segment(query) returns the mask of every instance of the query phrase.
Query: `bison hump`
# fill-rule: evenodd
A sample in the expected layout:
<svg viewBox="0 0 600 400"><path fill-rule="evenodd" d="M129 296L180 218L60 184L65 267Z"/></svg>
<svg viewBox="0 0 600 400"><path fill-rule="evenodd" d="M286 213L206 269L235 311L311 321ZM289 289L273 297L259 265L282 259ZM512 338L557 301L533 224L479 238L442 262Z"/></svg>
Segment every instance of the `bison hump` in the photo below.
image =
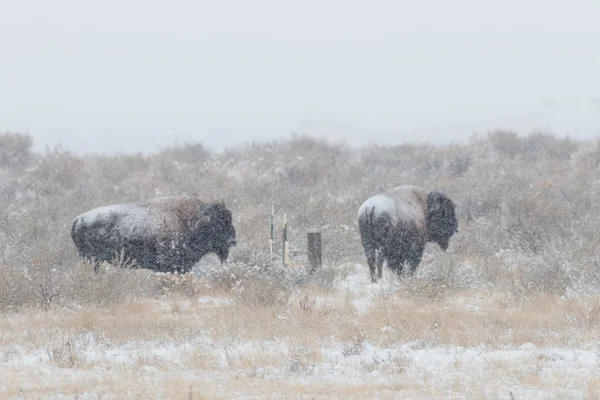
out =
<svg viewBox="0 0 600 400"><path fill-rule="evenodd" d="M79 215L74 220L76 224L75 229L76 231L81 226L106 223L113 219L115 215L122 215L126 214L132 210L135 206L128 204L118 204L116 205L111 205L95 208Z"/></svg>
<svg viewBox="0 0 600 400"><path fill-rule="evenodd" d="M389 196L393 198L397 207L397 213L398 219L407 222L415 223L418 228L420 229L424 228L425 220L425 213L427 198L427 193L424 189L414 186L400 186L393 189L389 192Z"/></svg>
<svg viewBox="0 0 600 400"><path fill-rule="evenodd" d="M157 220L160 221L161 227L165 232L180 232L184 230L199 218L199 210L204 203L199 198L184 196L178 197L169 197L155 198L147 205L147 209L150 215Z"/></svg>
<svg viewBox="0 0 600 400"><path fill-rule="evenodd" d="M370 215L372 211L374 218L378 218L384 215L387 215L393 218L394 220L397 214L396 205L393 199L386 195L380 194L371 197L364 202L359 209L358 215L360 216L366 213Z"/></svg>
<svg viewBox="0 0 600 400"><path fill-rule="evenodd" d="M75 218L73 228L74 233L82 226L111 226L123 236L132 237L158 236L168 238L183 232L198 218L200 207L204 204L199 198L188 196L180 196L178 197L161 197L142 202L110 205L96 208L88 211Z"/></svg>

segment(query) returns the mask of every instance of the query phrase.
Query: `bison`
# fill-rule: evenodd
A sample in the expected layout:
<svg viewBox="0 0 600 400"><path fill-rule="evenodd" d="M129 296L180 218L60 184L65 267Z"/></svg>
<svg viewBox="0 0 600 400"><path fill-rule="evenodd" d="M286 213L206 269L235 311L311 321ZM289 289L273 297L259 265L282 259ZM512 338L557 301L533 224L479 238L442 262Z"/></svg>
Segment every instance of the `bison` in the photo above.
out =
<svg viewBox="0 0 600 400"><path fill-rule="evenodd" d="M412 186L400 186L391 190L371 197L364 202L359 209L358 216L359 231L373 282L382 277L382 268L385 259L389 268L399 274L403 271L405 262L410 268L412 275L420 263L425 246L427 242L436 242L445 251L448 247L450 238L458 231L458 224L455 212L455 204L444 194L436 191L428 192L420 187ZM377 279L374 272L377 265Z"/></svg>
<svg viewBox="0 0 600 400"><path fill-rule="evenodd" d="M161 197L140 202L112 205L96 208L77 216L73 221L71 235L80 256L93 262L96 270L99 262L113 260L118 253L134 261L137 266L159 272L187 272L205 255L214 251L222 263L228 259L230 247L237 245L236 232L232 222L232 215L223 202L205 202L196 197L187 196Z"/></svg>

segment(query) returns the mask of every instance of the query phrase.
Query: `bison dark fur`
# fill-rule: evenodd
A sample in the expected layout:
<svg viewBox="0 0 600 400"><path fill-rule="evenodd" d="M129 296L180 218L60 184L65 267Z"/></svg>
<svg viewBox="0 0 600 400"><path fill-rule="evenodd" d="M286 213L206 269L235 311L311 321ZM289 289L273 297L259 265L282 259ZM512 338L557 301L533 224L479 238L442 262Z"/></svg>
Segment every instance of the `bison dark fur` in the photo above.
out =
<svg viewBox="0 0 600 400"><path fill-rule="evenodd" d="M429 193L423 189L415 186L400 186L389 191L371 197L362 204L358 213L358 221L362 244L366 255L371 275L372 283L382 276L382 268L385 260L390 269L400 274L407 263L410 268L410 272L414 273L421 260L424 249L427 242L435 242L445 251L448 247L450 238L458 231L458 223L455 212L455 205L445 194L434 191Z"/></svg>
<svg viewBox="0 0 600 400"><path fill-rule="evenodd" d="M122 254L127 258L134 260L137 266L160 272L187 272L206 254L215 253L223 263L227 260L230 248L236 245L236 232L232 222L232 215L223 202L208 203L190 195L177 197L160 197L141 202L112 205L93 209L76 217L73 222L71 235L80 256L95 263L96 269L99 262L106 261L110 262L118 255Z"/></svg>

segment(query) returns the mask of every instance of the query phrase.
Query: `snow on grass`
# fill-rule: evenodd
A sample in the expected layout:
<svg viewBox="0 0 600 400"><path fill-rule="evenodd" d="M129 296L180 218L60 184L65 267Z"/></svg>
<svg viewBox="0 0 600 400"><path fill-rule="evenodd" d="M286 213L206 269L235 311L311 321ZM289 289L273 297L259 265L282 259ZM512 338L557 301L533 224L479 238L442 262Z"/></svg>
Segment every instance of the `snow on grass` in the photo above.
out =
<svg viewBox="0 0 600 400"><path fill-rule="evenodd" d="M504 319L523 311L519 303L502 308L489 299L474 296L458 296L439 304L433 310L442 316L444 326L432 325L433 316L422 302L422 314L412 311L395 320L387 314L377 315L390 307L407 308L407 302L391 279L383 279L377 284L370 284L367 268L359 264L346 265L350 272L332 291L316 293L314 306L291 310L291 306L270 308L251 308L236 304L231 298L202 295L190 298L165 298L98 314L94 311L79 311L85 318L65 312L47 313L45 318L5 315L0 329L0 398L121 398L277 398L302 394L319 398L502 398L511 399L588 398L600 395L600 341L592 326L576 345L546 345L528 332L529 341L518 343L518 338L469 346L453 344L457 339L448 337L451 318L466 318L455 327L498 313ZM490 338L511 335L490 322ZM129 337L118 331L133 329ZM18 336L21 328L28 334ZM105 320L118 317L113 323Z"/></svg>
<svg viewBox="0 0 600 400"><path fill-rule="evenodd" d="M395 381L400 382L415 395L421 391L443 395L457 395L461 393L503 394L529 398L547 398L559 395L583 399L587 393L587 382L599 379L598 355L594 351L563 348L536 348L492 350L482 346L474 348L435 346L424 346L420 343L407 343L382 349L367 342L353 350L339 343L321 348L322 362L312 363L290 357L292 352L287 344L277 341L257 343L249 342L235 344L225 348L207 341L202 343L135 343L111 348L89 343L78 355L82 360L79 368L62 367L54 364L44 349L39 349L0 365L0 372L4 377L17 370L29 393L36 394L50 384L46 379L37 379L39 371L43 371L42 376L52 381L68 373L68 381L85 383L94 380L101 382L116 371L126 370L137 376L151 378L142 381L160 393L168 379L172 379L174 373L191 382L200 382L205 379L230 379L234 376L249 383L255 380L267 381L294 380L307 389L326 380L334 387L352 385L384 387ZM214 358L217 363L194 366L189 356L199 352ZM108 393L100 388L88 388L86 399ZM261 365L260 360L268 360L272 356L274 365ZM1 386L0 393L7 392L6 384ZM252 360L245 365L243 359Z"/></svg>

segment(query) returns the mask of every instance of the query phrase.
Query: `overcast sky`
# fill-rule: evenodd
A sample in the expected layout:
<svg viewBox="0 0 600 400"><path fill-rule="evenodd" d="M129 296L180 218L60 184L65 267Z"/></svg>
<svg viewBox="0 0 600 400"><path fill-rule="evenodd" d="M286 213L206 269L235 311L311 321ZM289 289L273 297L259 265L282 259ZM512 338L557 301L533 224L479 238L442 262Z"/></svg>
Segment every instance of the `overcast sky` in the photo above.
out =
<svg viewBox="0 0 600 400"><path fill-rule="evenodd" d="M214 150L252 140L289 137L290 131L337 139L346 136L347 143L398 143L408 140L455 141L495 128L511 128L525 133L536 128L583 138L600 135L600 22L600 0L559 0L434 0L265 0L161 1L152 0L54 1L5 0L0 7L0 131L32 133L38 149L61 142L75 152L129 152L146 151L185 140L200 141Z"/></svg>

